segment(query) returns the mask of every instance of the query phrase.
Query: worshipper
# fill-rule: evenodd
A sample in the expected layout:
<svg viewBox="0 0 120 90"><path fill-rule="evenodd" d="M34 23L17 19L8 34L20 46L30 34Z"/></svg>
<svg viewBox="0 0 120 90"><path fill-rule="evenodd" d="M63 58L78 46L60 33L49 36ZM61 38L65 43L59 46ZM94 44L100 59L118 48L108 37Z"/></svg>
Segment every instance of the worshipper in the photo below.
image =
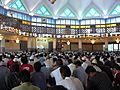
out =
<svg viewBox="0 0 120 90"><path fill-rule="evenodd" d="M75 64L73 64L72 59L68 59L68 67L69 67L71 71L71 74L72 76L73 72L76 68Z"/></svg>
<svg viewBox="0 0 120 90"><path fill-rule="evenodd" d="M117 63L120 67L120 57L117 57Z"/></svg>
<svg viewBox="0 0 120 90"><path fill-rule="evenodd" d="M38 62L34 63L34 65L35 73L34 71L31 75L31 80L32 84L40 88L42 89L40 90L46 90L47 86L46 83L46 79L43 72L41 72L41 63L39 62Z"/></svg>
<svg viewBox="0 0 120 90"><path fill-rule="evenodd" d="M118 71L115 76L115 85L114 83L116 90L120 90L120 71Z"/></svg>
<svg viewBox="0 0 120 90"><path fill-rule="evenodd" d="M74 64L76 65L76 68L73 72L73 76L79 79L82 83L84 87L84 89L87 85L87 75L84 68L80 65L82 65L82 62L78 61L77 60Z"/></svg>
<svg viewBox="0 0 120 90"><path fill-rule="evenodd" d="M28 70L24 70L20 72L20 75L19 75L22 82L22 84L18 86L13 88L12 90L39 90L41 89L33 85L32 84L30 81L30 72Z"/></svg>
<svg viewBox="0 0 120 90"><path fill-rule="evenodd" d="M9 60L8 56L10 55L4 53L2 56L3 59L2 60L7 64Z"/></svg>
<svg viewBox="0 0 120 90"><path fill-rule="evenodd" d="M106 73L111 81L112 83L114 81L114 77L112 71L109 66L105 66L107 65L100 63L102 64L97 64L100 69Z"/></svg>
<svg viewBox="0 0 120 90"><path fill-rule="evenodd" d="M7 61L7 66L11 71L11 68L14 62L13 59L14 59L14 55L10 54L10 57L8 63Z"/></svg>
<svg viewBox="0 0 120 90"><path fill-rule="evenodd" d="M92 66L97 70L95 71L102 72L102 71L97 65L97 61L98 60L94 59L91 61Z"/></svg>
<svg viewBox="0 0 120 90"><path fill-rule="evenodd" d="M60 68L63 64L63 61L59 58L56 62L56 69L53 70L50 74L51 81L50 79L50 81L52 85L56 85L59 81L63 80L63 79L60 72Z"/></svg>
<svg viewBox="0 0 120 90"><path fill-rule="evenodd" d="M5 64L2 60L2 56L0 56L0 90L7 90L6 84L5 81L6 76L10 73L9 67L8 69L6 63Z"/></svg>
<svg viewBox="0 0 120 90"><path fill-rule="evenodd" d="M39 56L39 60L42 66L44 64L45 60L44 54L42 53L40 53Z"/></svg>
<svg viewBox="0 0 120 90"><path fill-rule="evenodd" d="M87 70L85 70L88 75L88 81L87 90L112 90L112 83L106 73L102 72L97 72L93 66L89 66L85 69Z"/></svg>
<svg viewBox="0 0 120 90"><path fill-rule="evenodd" d="M74 77L69 77L71 76L71 72L68 66L61 66L60 68L60 72L62 76L63 80L61 80L61 81L57 83L57 85L61 85L68 89L69 90L84 90L84 88L81 81L78 79Z"/></svg>
<svg viewBox="0 0 120 90"><path fill-rule="evenodd" d="M18 62L14 62L12 66L11 71L6 77L6 82L7 90L11 90L13 88L21 84L19 83L21 82L19 78L19 70L20 64Z"/></svg>
<svg viewBox="0 0 120 90"><path fill-rule="evenodd" d="M55 85L57 86L53 86L48 89L49 90L69 90L61 85Z"/></svg>
<svg viewBox="0 0 120 90"><path fill-rule="evenodd" d="M20 71L21 71L25 69L29 71L30 73L33 72L33 68L32 65L28 64L28 60L26 55L23 55L21 58L22 66L21 64Z"/></svg>

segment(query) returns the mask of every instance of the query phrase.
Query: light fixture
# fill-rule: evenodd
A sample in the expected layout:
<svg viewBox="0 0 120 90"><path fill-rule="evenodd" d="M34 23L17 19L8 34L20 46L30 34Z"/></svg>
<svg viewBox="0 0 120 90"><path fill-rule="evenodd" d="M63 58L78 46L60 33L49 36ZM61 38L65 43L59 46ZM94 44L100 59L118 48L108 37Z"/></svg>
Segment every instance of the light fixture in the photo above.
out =
<svg viewBox="0 0 120 90"><path fill-rule="evenodd" d="M95 42L95 40L91 40L91 43L94 44Z"/></svg>
<svg viewBox="0 0 120 90"><path fill-rule="evenodd" d="M29 15L34 16L34 13L30 12L32 13L29 13Z"/></svg>
<svg viewBox="0 0 120 90"><path fill-rule="evenodd" d="M4 6L5 9L9 9L9 7L8 6Z"/></svg>
<svg viewBox="0 0 120 90"><path fill-rule="evenodd" d="M67 41L67 45L70 45L70 41Z"/></svg>
<svg viewBox="0 0 120 90"><path fill-rule="evenodd" d="M115 43L119 43L120 41L120 39L118 37L115 41L117 42Z"/></svg>
<svg viewBox="0 0 120 90"><path fill-rule="evenodd" d="M58 17L53 17L53 19L58 19Z"/></svg>
<svg viewBox="0 0 120 90"><path fill-rule="evenodd" d="M3 38L3 35L2 37L0 33L0 40L4 39Z"/></svg>
<svg viewBox="0 0 120 90"><path fill-rule="evenodd" d="M47 0L51 2L51 4L53 4L57 1L55 0Z"/></svg>
<svg viewBox="0 0 120 90"><path fill-rule="evenodd" d="M21 42L20 41L17 37L16 42L17 43Z"/></svg>

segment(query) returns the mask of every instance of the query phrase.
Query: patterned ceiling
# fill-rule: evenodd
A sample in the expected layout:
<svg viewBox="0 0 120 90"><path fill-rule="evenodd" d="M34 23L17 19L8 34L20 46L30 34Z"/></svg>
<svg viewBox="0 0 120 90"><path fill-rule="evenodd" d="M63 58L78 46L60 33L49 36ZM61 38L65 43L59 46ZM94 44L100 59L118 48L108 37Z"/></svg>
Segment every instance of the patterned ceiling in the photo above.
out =
<svg viewBox="0 0 120 90"><path fill-rule="evenodd" d="M119 16L120 14L120 0L55 0L57 1L53 4L50 3L50 0L1 0L0 2L3 7L8 7L10 9L15 10L26 13L31 14L38 15L36 16L41 16L57 18L71 18L75 19L92 18L101 18L115 16Z"/></svg>

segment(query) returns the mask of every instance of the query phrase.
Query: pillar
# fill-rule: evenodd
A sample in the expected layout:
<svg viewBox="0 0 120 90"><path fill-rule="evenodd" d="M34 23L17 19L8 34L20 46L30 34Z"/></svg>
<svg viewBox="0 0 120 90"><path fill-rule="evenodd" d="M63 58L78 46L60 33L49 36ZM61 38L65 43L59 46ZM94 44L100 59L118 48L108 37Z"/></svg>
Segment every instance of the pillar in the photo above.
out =
<svg viewBox="0 0 120 90"><path fill-rule="evenodd" d="M108 51L108 40L105 40L105 51Z"/></svg>
<svg viewBox="0 0 120 90"><path fill-rule="evenodd" d="M36 49L36 38L32 38L32 43L31 46L32 44L32 49Z"/></svg>
<svg viewBox="0 0 120 90"><path fill-rule="evenodd" d="M29 52L32 48L32 38L30 37L28 37L28 41L27 46Z"/></svg>
<svg viewBox="0 0 120 90"><path fill-rule="evenodd" d="M78 47L79 51L82 51L82 42L79 38L78 43Z"/></svg>
<svg viewBox="0 0 120 90"><path fill-rule="evenodd" d="M1 52L4 52L5 50L5 41L4 37L1 41Z"/></svg>
<svg viewBox="0 0 120 90"><path fill-rule="evenodd" d="M56 49L56 43L57 43L55 38L54 40L53 38L53 51L57 50Z"/></svg>

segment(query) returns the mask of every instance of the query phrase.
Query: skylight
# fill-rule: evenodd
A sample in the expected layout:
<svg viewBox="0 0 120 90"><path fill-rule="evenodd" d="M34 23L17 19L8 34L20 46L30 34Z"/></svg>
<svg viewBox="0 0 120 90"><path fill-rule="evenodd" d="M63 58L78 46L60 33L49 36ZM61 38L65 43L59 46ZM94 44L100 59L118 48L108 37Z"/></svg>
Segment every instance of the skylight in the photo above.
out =
<svg viewBox="0 0 120 90"><path fill-rule="evenodd" d="M119 4L112 10L111 15L116 15L120 14L120 4Z"/></svg>
<svg viewBox="0 0 120 90"><path fill-rule="evenodd" d="M97 17L101 15L93 8L92 8L86 13L85 17Z"/></svg>
<svg viewBox="0 0 120 90"><path fill-rule="evenodd" d="M39 10L36 10L36 13L42 16L51 16L51 14L49 10L43 5L41 6L39 6L41 7L37 9Z"/></svg>
<svg viewBox="0 0 120 90"><path fill-rule="evenodd" d="M2 4L2 1L0 0L0 4Z"/></svg>
<svg viewBox="0 0 120 90"><path fill-rule="evenodd" d="M10 4L10 7L13 8L17 10L26 11L26 9L21 1L22 0L15 0L14 2Z"/></svg>
<svg viewBox="0 0 120 90"><path fill-rule="evenodd" d="M75 17L75 15L69 8L65 8L67 9L64 9L62 13L59 15L62 17L69 17L67 18L71 17Z"/></svg>

